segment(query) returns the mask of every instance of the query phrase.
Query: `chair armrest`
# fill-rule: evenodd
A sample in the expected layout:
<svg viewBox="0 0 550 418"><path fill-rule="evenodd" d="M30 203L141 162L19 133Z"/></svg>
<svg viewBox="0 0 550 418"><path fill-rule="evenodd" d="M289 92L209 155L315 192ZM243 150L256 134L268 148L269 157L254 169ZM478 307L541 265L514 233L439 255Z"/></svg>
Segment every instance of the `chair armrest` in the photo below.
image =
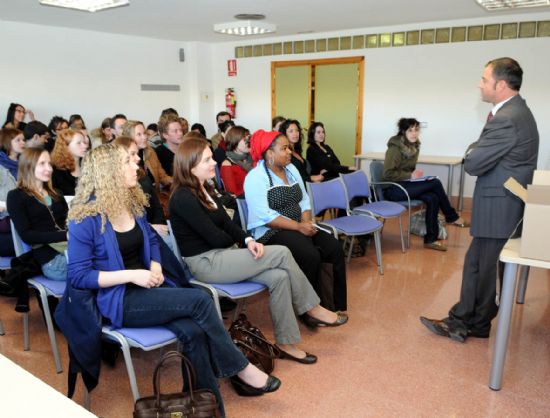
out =
<svg viewBox="0 0 550 418"><path fill-rule="evenodd" d="M397 183L393 182L388 182L382 181L384 182L372 182L371 185L392 185L397 187L401 189L405 194L406 195L409 209L410 209L411 205L411 200L409 195L406 189L401 185ZM376 200L378 200L378 197L376 193L376 187L374 192Z"/></svg>
<svg viewBox="0 0 550 418"><path fill-rule="evenodd" d="M336 229L336 228L329 224L327 224L323 222L317 222L318 225L324 227L322 228L327 228L331 230L336 240L337 238L338 240L338 233ZM321 231L317 233L326 233L322 231Z"/></svg>

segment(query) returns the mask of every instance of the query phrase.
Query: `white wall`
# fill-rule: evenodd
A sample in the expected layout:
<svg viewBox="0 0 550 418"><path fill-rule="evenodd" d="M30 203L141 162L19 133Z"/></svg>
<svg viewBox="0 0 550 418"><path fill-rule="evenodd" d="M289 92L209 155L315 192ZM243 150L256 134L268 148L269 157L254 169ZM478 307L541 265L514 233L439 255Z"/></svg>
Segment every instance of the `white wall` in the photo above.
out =
<svg viewBox="0 0 550 418"><path fill-rule="evenodd" d="M308 54L238 59L238 77L227 77L226 60L234 57L235 46L252 44L243 42L214 45L214 82L216 94L215 109L224 108L223 92L226 87L236 87L238 122L252 130L270 127L271 107L271 91L270 68L271 61L300 60L364 55L365 59L365 77L363 111L362 151L385 151L388 138L394 134L396 121L403 116L414 117L429 124L421 135L423 153L434 155L462 155L469 144L477 139L491 105L481 102L477 86L485 63L491 59L503 56L511 56L519 61L524 71L524 81L521 93L530 107L538 123L540 137L539 168L550 169L550 124L548 100L550 93L547 70L550 66L550 37L501 41L485 41L356 50ZM421 25L365 29L361 31L347 31L334 34L321 34L309 35L311 39L369 33L377 33L426 28L457 26L505 21L501 19L442 22ZM534 16L506 16L507 21L550 20L550 13ZM265 39L258 43L305 39L303 36ZM471 196L475 179L466 177L466 195ZM458 182L457 175L454 188L456 194ZM436 173L446 177L445 170ZM326 139L330 142L330 131Z"/></svg>
<svg viewBox="0 0 550 418"><path fill-rule="evenodd" d="M47 123L54 114L66 117L73 113L81 113L89 128L98 127L104 117L124 112L129 118L141 120L146 123L156 122L163 108L174 107L185 116L196 107L191 95L194 79L188 61L179 63L179 48L187 48L189 44L177 42L62 28L51 27L2 21L0 25L0 38L2 42L2 56L0 60L0 116L3 124L9 102L17 102L33 110L37 119ZM141 92L140 87L141 83L154 84L180 84L182 89L178 92Z"/></svg>

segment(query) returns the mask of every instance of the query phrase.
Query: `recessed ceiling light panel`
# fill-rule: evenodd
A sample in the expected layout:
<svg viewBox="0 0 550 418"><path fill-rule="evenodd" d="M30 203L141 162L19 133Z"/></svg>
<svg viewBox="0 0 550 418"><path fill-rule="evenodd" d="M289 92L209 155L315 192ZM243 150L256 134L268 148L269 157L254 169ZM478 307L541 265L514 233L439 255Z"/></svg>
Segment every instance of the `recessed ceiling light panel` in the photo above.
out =
<svg viewBox="0 0 550 418"><path fill-rule="evenodd" d="M39 0L39 3L43 5L67 8L81 10L85 11L94 12L105 9L129 5L129 0Z"/></svg>
<svg viewBox="0 0 550 418"><path fill-rule="evenodd" d="M489 11L495 11L508 10L517 8L538 7L546 7L550 6L550 0L475 0L480 6Z"/></svg>
<svg viewBox="0 0 550 418"><path fill-rule="evenodd" d="M265 22L246 20L245 21L241 20L241 21L230 22L226 23L214 24L214 31L220 33L229 35L244 36L249 36L266 34L276 32L276 25L270 24Z"/></svg>

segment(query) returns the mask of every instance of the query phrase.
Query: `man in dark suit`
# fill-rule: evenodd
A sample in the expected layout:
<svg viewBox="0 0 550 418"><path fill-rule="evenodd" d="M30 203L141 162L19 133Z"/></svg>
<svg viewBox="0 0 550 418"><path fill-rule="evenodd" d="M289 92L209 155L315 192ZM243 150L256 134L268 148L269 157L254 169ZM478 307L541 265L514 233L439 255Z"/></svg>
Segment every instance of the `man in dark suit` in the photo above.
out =
<svg viewBox="0 0 550 418"><path fill-rule="evenodd" d="M500 58L491 61L486 65L479 86L483 101L494 104L478 140L469 146L464 161L465 170L471 175L478 176L474 192L471 231L473 239L465 256L460 301L452 307L447 318L438 320L421 317L421 322L434 333L463 343L468 336L488 339L492 320L497 314L496 289L498 257L508 238L518 235L518 227L523 214L523 203L504 188L503 184L509 177L513 177L524 186L531 182L538 158L539 137L536 122L526 103L519 94L523 72L519 64L511 58Z"/></svg>

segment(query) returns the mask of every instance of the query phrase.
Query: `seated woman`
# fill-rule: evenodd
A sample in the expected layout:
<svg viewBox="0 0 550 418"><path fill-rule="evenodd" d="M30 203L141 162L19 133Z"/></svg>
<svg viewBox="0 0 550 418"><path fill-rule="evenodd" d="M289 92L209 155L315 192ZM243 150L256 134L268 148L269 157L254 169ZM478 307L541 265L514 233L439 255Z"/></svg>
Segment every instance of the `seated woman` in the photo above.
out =
<svg viewBox="0 0 550 418"><path fill-rule="evenodd" d="M155 190L160 193L160 188L163 187L170 188L172 181L172 177L167 174L163 168L155 152L148 143L144 124L139 121L129 120L124 125L122 135L132 138L138 146L138 153L144 169L147 174L150 178L155 186Z"/></svg>
<svg viewBox="0 0 550 418"><path fill-rule="evenodd" d="M311 175L317 175L321 174L324 176L324 180L328 180L339 177L339 173L348 173L355 170L357 168L350 166L342 166L338 158L330 146L327 145L325 141L325 132L324 125L320 122L313 122L308 130L308 142L309 146L306 153L306 157L311 166Z"/></svg>
<svg viewBox="0 0 550 418"><path fill-rule="evenodd" d="M164 215L164 210L158 197L153 184L149 176L145 174L144 167L139 155L138 147L136 143L131 137L122 136L117 138L112 142L117 145L122 146L130 156L132 160L138 167L138 182L146 196L148 196L149 203L145 208L147 222L164 238L168 236L168 229L166 223L166 219Z"/></svg>
<svg viewBox="0 0 550 418"><path fill-rule="evenodd" d="M302 156L302 130L299 121L290 119L283 121L280 126L279 132L287 137L292 152L291 157L291 163L297 168L304 183L309 182L322 182L324 178L323 174L314 175L310 175L311 168L308 162Z"/></svg>
<svg viewBox="0 0 550 418"><path fill-rule="evenodd" d="M7 198L7 208L18 234L25 243L32 246L32 256L41 267L43 275L52 280L66 280L67 272L67 264L64 252L67 247L67 232L65 228L68 209L67 204L61 192L53 188L51 181L52 171L49 153L44 150L36 148L29 148L24 150L20 157L17 188L9 192ZM28 311L28 292L20 293L16 308L20 312ZM13 287L17 288L22 283L13 283Z"/></svg>
<svg viewBox="0 0 550 418"><path fill-rule="evenodd" d="M316 363L317 357L296 347L301 338L295 314L304 316L311 324L334 326L347 322L347 316L329 311L319 305L319 299L287 248L280 246L265 248L232 222L226 213L219 199L213 193L207 181L215 176L215 165L210 148L206 140L198 139L188 139L181 144L175 157L173 193L170 200L170 209L173 232L179 248L195 277L202 281L220 283L232 283L249 279L267 285L270 293L270 310L274 326L275 339L282 351L281 357L307 364ZM231 248L237 246L243 248Z"/></svg>
<svg viewBox="0 0 550 418"><path fill-rule="evenodd" d="M10 103L7 113L6 119L1 128L13 128L18 130L23 131L26 125L24 121L25 118L28 114L30 122L35 120L33 112L29 109L25 109L21 104L15 103Z"/></svg>
<svg viewBox="0 0 550 418"><path fill-rule="evenodd" d="M52 179L54 187L59 189L66 196L74 196L76 187L77 180L80 175L81 168L80 167L82 158L84 157L89 147L89 140L82 132L71 129L64 129L59 132L51 156L51 161L54 169Z"/></svg>
<svg viewBox="0 0 550 418"><path fill-rule="evenodd" d="M259 130L251 136L251 155L257 165L245 178L245 194L248 207L248 229L252 231L254 238L261 243L271 245L282 245L289 248L299 266L318 293L320 293L319 277L322 263L330 263L333 267L333 300L326 304L341 312L347 310L346 270L342 245L330 234L317 230L312 218L309 199L297 169L291 163L291 152L288 139L282 133Z"/></svg>
<svg viewBox="0 0 550 418"><path fill-rule="evenodd" d="M113 144L105 144L91 151L85 158L82 175L69 215L69 279L74 288L97 290L97 302L99 310L116 327L147 327L163 325L175 333L196 370L196 387L209 388L216 394L221 406L222 401L216 378L233 376L232 381L239 394L253 396L277 390L280 385L279 379L267 375L251 364L247 360L232 342L217 314L211 298L199 289L170 287L165 281L161 265L159 243L144 216L147 199L138 184L137 173L138 167L127 152L121 147Z"/></svg>
<svg viewBox="0 0 550 418"><path fill-rule="evenodd" d="M250 155L249 140L246 129L241 126L235 126L229 130L224 139L227 146L226 157L221 166L221 176L225 190L236 196L241 196L244 192L244 180L248 172L252 169L253 165L252 159Z"/></svg>
<svg viewBox="0 0 550 418"><path fill-rule="evenodd" d="M221 138L220 142L218 143L217 147L214 151L213 157L220 167L222 163L226 158L227 143L225 139L228 132L231 128L235 126L235 123L231 120L226 120L218 125Z"/></svg>
<svg viewBox="0 0 550 418"><path fill-rule="evenodd" d="M446 221L460 227L466 227L470 224L462 219L451 205L439 179L435 178L429 180L411 181L423 177L423 171L415 168L418 159L420 144L419 138L420 124L415 118L402 118L397 122L398 134L389 139L384 163L383 180L387 181L396 182L406 189L411 199L417 199L423 201L426 205L426 234L424 238L424 247L441 251L447 251L447 246L438 240L439 230L437 217L440 209L445 216ZM389 186L383 193L388 200L397 201L408 200L405 194L398 186Z"/></svg>
<svg viewBox="0 0 550 418"><path fill-rule="evenodd" d="M18 169L18 160L25 147L24 135L20 130L12 128L5 128L0 131L0 256L14 256L14 249L6 203L7 196L8 192L16 188L17 175Z"/></svg>
<svg viewBox="0 0 550 418"><path fill-rule="evenodd" d="M111 142L114 138L110 125L111 125L111 119L107 116L102 122L100 127L92 130L90 133L91 141L91 147L94 148L98 147L100 145Z"/></svg>

